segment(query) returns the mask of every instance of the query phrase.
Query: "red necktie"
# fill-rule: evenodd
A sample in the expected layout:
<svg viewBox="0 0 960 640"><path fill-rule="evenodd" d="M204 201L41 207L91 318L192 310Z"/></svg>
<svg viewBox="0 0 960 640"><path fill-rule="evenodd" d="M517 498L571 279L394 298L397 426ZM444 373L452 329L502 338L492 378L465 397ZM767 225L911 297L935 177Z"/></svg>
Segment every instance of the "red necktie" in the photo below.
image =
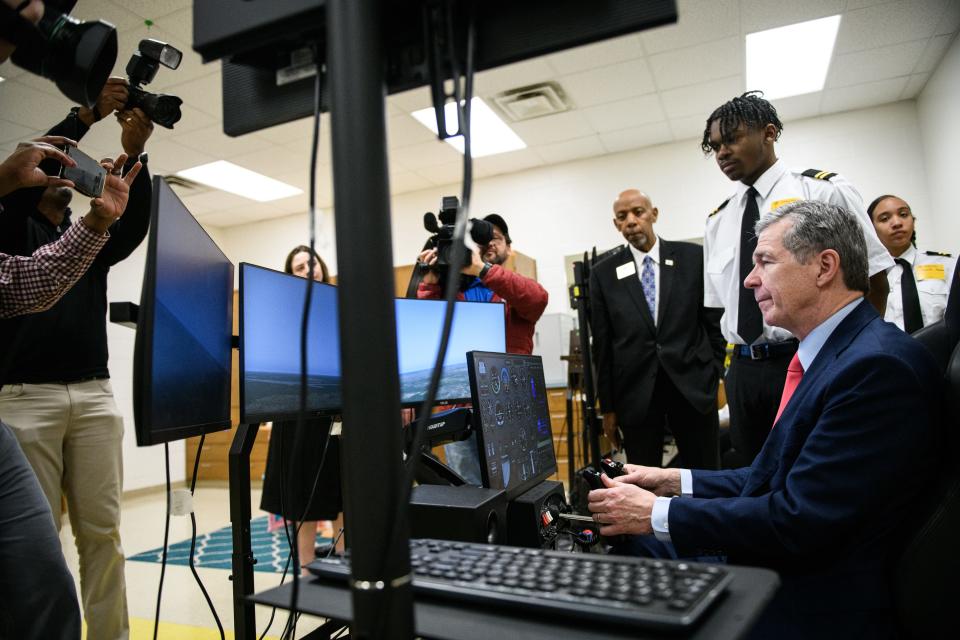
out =
<svg viewBox="0 0 960 640"><path fill-rule="evenodd" d="M774 422L775 425L789 402L793 394L800 383L804 372L803 368L799 360L798 353L794 355L788 366L785 383L777 415Z"/></svg>

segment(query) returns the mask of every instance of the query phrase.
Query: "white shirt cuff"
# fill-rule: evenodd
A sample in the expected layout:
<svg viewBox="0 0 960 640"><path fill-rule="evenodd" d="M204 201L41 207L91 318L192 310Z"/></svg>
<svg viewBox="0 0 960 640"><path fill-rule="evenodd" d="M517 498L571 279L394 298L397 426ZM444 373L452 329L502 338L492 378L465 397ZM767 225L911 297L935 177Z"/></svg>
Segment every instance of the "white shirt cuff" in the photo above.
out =
<svg viewBox="0 0 960 640"><path fill-rule="evenodd" d="M663 542L671 542L668 519L670 502L673 498L663 497L657 497L653 506L651 514L651 525L656 538Z"/></svg>
<svg viewBox="0 0 960 640"><path fill-rule="evenodd" d="M681 496L689 498L693 497L692 474L691 470L687 469L680 469L681 491Z"/></svg>

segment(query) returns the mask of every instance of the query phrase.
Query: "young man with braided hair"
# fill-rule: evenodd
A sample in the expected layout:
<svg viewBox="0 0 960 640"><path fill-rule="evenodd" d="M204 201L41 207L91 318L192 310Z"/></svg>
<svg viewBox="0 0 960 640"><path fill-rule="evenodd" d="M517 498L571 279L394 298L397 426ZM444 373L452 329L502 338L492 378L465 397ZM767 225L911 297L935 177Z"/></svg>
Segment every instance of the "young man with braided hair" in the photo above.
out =
<svg viewBox="0 0 960 640"><path fill-rule="evenodd" d="M815 169L792 170L776 157L775 145L784 128L773 105L757 92L747 92L721 105L708 117L700 146L705 154L714 154L720 170L736 185L734 193L707 217L704 239L705 289L704 306L724 308L721 327L725 339L735 347L724 385L730 409L730 432L733 450L724 455L723 466L736 467L750 464L762 448L777 412L789 362L797 349L797 340L789 331L765 324L753 293L742 284L752 268L751 257L756 246L755 223L763 215L789 203L804 200L815 200L834 204L854 214L865 234L869 260L870 286L869 300L882 314L888 291L886 272L894 263L878 238L858 192L844 177L832 172Z"/></svg>

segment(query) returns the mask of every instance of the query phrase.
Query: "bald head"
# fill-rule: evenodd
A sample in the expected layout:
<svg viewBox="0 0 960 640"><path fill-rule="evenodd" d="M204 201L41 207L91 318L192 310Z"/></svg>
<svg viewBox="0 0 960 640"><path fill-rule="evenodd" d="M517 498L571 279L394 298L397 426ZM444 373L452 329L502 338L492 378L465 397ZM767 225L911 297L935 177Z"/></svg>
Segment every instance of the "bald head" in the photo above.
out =
<svg viewBox="0 0 960 640"><path fill-rule="evenodd" d="M647 252L652 248L656 241L653 225L656 221L659 213L657 208L653 206L651 200L648 195L637 189L628 189L620 193L613 206L615 227L632 246L641 251Z"/></svg>

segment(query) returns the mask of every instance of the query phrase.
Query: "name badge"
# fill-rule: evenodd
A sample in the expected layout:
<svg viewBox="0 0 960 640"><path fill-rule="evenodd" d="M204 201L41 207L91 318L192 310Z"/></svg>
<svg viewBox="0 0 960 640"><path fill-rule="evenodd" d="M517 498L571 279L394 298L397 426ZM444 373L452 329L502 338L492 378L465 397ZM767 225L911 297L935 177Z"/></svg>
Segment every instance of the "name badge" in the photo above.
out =
<svg viewBox="0 0 960 640"><path fill-rule="evenodd" d="M924 264L915 267L915 273L918 280L946 280L945 270L945 266L942 264Z"/></svg>
<svg viewBox="0 0 960 640"><path fill-rule="evenodd" d="M790 203L795 202L800 200L800 198L795 197L791 198L782 199L772 202L770 210L772 211L777 209L782 206Z"/></svg>
<svg viewBox="0 0 960 640"><path fill-rule="evenodd" d="M632 275L636 275L636 266L635 262L631 261L621 265L617 267L616 274L618 279L623 279Z"/></svg>
<svg viewBox="0 0 960 640"><path fill-rule="evenodd" d="M666 266L672 266L674 265L674 261L671 259L666 259L665 258L664 263Z"/></svg>

